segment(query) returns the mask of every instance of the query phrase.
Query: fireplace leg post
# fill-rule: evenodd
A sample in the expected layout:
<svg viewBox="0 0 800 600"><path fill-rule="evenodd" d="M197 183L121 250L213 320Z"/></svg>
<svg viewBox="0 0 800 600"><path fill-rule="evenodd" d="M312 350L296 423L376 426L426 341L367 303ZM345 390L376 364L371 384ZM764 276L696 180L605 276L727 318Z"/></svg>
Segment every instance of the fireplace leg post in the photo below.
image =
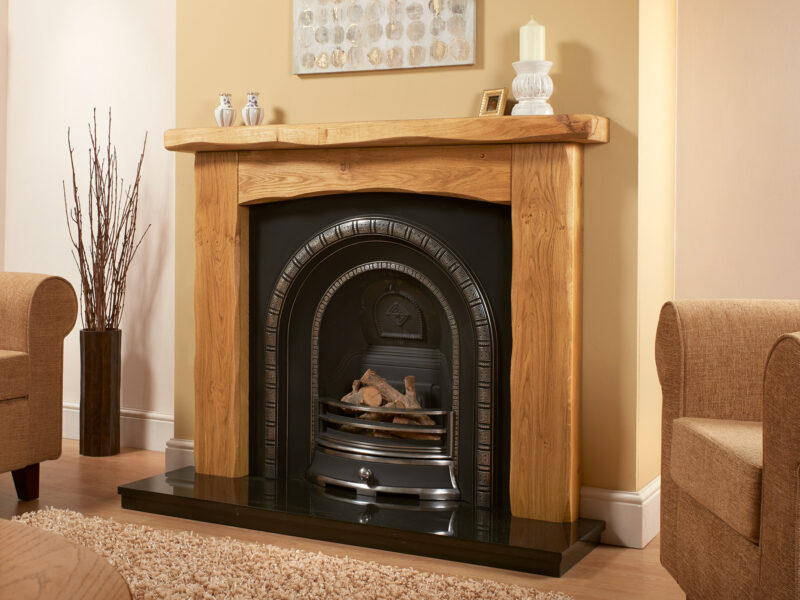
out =
<svg viewBox="0 0 800 600"><path fill-rule="evenodd" d="M194 294L196 351L195 362L195 463L197 473L239 478L248 474L248 387L249 353L248 340L249 294L248 264L249 254L247 209L238 204L238 152L198 152L195 159L196 206L195 215L195 249L196 261Z"/></svg>
<svg viewBox="0 0 800 600"><path fill-rule="evenodd" d="M582 246L582 146L570 143L514 145L512 156L512 211L513 253L511 298L513 341L511 368L511 446L509 490L512 514L516 516L555 522L574 522L579 516L579 413L581 378Z"/></svg>

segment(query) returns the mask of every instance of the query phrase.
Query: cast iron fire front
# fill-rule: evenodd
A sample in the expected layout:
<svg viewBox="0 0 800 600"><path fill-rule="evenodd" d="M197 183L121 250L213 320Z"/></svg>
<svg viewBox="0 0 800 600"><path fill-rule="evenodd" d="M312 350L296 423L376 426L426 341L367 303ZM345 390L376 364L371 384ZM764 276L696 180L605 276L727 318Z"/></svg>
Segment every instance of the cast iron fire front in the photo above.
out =
<svg viewBox="0 0 800 600"><path fill-rule="evenodd" d="M354 488L360 494L394 493L413 494L424 500L466 500L482 508L493 506L493 426L497 370L494 324L485 294L469 269L445 243L422 227L394 217L364 216L333 223L302 244L287 262L274 287L266 314L265 473L275 477L280 434L279 403L281 393L286 394L289 420L299 421L307 414L309 459L303 470L310 481ZM367 369L378 373L397 390L407 376L413 376L419 408L353 407L340 401ZM299 348L306 333L310 352L293 355L291 345ZM310 373L310 386L301 382L302 372ZM309 355L308 371L299 357ZM288 453L305 454L292 444ZM303 401L303 388L311 392Z"/></svg>

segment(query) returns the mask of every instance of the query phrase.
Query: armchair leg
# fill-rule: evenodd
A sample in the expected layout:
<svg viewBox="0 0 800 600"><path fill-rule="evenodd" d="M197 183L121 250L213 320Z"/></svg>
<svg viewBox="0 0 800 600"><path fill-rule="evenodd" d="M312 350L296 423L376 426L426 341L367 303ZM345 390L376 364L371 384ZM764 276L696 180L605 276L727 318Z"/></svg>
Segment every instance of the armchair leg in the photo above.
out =
<svg viewBox="0 0 800 600"><path fill-rule="evenodd" d="M19 500L23 501L36 500L39 496L39 462L11 472Z"/></svg>

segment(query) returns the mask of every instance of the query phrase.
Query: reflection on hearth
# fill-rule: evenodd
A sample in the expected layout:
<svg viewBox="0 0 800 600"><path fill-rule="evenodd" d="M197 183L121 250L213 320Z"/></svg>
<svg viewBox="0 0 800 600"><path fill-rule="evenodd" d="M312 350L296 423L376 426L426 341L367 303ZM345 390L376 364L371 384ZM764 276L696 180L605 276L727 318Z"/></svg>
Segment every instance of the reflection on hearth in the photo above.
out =
<svg viewBox="0 0 800 600"><path fill-rule="evenodd" d="M451 501L419 501L403 496L381 495L380 500L368 499L363 496L337 488L315 488L311 495L311 513L315 516L326 518L337 518L359 523L423 533L450 536L454 535L456 513L459 503Z"/></svg>

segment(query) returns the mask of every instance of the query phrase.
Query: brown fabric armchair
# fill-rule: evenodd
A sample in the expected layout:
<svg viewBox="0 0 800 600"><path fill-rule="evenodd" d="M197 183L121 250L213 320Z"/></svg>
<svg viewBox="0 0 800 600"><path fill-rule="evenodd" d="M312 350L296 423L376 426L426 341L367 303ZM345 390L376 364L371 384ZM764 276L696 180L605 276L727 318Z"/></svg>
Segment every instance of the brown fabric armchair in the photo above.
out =
<svg viewBox="0 0 800 600"><path fill-rule="evenodd" d="M663 397L662 448L661 561L691 599L764 599L777 600L800 598L799 576L800 564L800 504L798 470L800 463L800 301L728 301L683 301L666 303L661 312L656 341L656 359Z"/></svg>
<svg viewBox="0 0 800 600"><path fill-rule="evenodd" d="M36 274L0 272L0 472L12 471L18 495L22 501L38 498L39 462L58 458L61 452L62 414L63 340L75 324L77 313L77 298L71 285L62 278Z"/></svg>

